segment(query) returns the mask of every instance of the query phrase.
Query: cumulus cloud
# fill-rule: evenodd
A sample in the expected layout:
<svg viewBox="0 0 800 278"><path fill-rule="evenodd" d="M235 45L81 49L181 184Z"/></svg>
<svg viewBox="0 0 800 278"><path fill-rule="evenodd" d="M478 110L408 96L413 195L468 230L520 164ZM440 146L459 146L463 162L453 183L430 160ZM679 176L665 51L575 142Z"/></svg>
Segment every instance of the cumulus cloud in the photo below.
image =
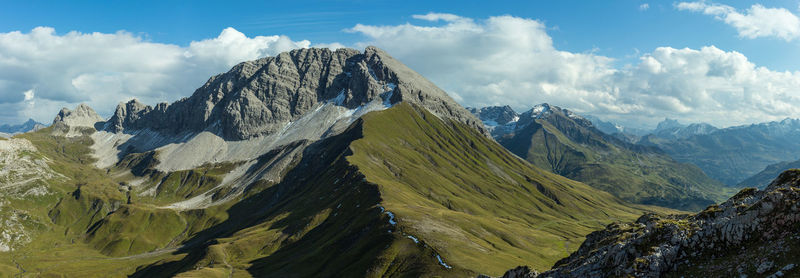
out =
<svg viewBox="0 0 800 278"><path fill-rule="evenodd" d="M648 10L650 7L648 3L644 3L639 6L639 10L644 11Z"/></svg>
<svg viewBox="0 0 800 278"><path fill-rule="evenodd" d="M534 104L547 102L631 125L652 124L666 117L676 118L686 122L708 122L722 126L765 121L800 116L799 98L800 72L778 72L754 65L743 54L733 51L725 51L712 46L696 49L678 49L662 47L641 56L639 63L618 68L613 65L613 59L591 53L574 53L556 49L542 22L513 16L500 16L479 20L452 15L428 14L414 17L429 22L444 22L433 26L409 23L389 26L357 25L348 31L364 34L369 39L360 45L374 44L385 49L394 56L433 81L447 91L465 106L477 106L510 104L517 110L529 109Z"/></svg>
<svg viewBox="0 0 800 278"><path fill-rule="evenodd" d="M118 102L136 98L151 104L163 101L173 101L181 97L189 95L212 75L226 71L235 63L272 55L292 49L310 47L310 41L294 41L285 36L261 36L249 37L232 28L226 28L215 38L191 42L188 47L150 42L127 32L119 32L111 34L70 32L65 34L57 34L53 28L39 26L28 33L16 32L0 33L0 111L0 122L11 123L21 122L29 117L48 123L62 106L73 106L82 102L88 103L104 115L110 115Z"/></svg>
<svg viewBox="0 0 800 278"><path fill-rule="evenodd" d="M743 12L739 12L733 7L721 4L706 2L683 2L675 4L675 7L680 10L696 12L700 12L707 15L711 15L718 19L735 28L738 32L740 37L751 39L762 37L774 37L789 41L800 38L800 18L788 10L783 8L767 8L759 4L754 4L750 8Z"/></svg>
<svg viewBox="0 0 800 278"><path fill-rule="evenodd" d="M589 52L577 53L556 49L544 23L536 20L511 16L500 16L478 19L451 14L431 13L413 16L414 23L381 26L358 24L346 31L364 35L364 41L354 45L360 49L368 45L379 46L437 84L465 106L511 105L518 110L526 110L535 104L546 102L633 126L652 125L667 116L686 122L708 122L721 126L776 120L788 117L800 117L800 72L779 72L755 65L741 53L710 46L699 49L661 47L644 54L633 65L615 66L614 59ZM311 46L310 41L295 41L285 36L263 36L249 37L231 28L225 29L217 37L193 42L186 46L150 42L127 32L109 34L71 32L59 35L52 28L40 27L26 33L18 32L0 33L0 122L16 123L31 117L40 121L49 121L60 108L86 102L106 116L110 115L117 103L135 97L150 105L162 101L171 101L190 94L213 74L224 72L238 62L276 54L283 51ZM731 9L701 2L677 4L688 10ZM315 45L340 49L341 43Z"/></svg>

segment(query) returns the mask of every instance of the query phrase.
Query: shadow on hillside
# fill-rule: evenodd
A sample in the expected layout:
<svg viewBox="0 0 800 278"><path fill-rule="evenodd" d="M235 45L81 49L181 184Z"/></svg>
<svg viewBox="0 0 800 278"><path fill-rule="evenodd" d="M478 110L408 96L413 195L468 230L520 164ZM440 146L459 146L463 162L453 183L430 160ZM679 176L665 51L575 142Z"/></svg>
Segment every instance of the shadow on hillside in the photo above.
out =
<svg viewBox="0 0 800 278"><path fill-rule="evenodd" d="M260 277L273 275L297 273L313 274L323 270L328 273L345 272L350 265L341 262L348 255L351 262L370 260L356 257L371 251L391 240L391 233L376 233L374 229L389 229L387 222L381 220L380 210L374 206L380 201L377 188L363 180L363 176L345 161L344 157L349 154L349 143L361 137L360 124L354 124L350 129L342 134L311 144L303 153L302 158L281 182L272 186L256 183L249 187L270 186L261 191L243 199L227 210L228 219L202 231L185 242L182 248L173 254L186 254L181 260L156 262L140 269L130 277L170 277L178 273L193 270L208 254L208 247L218 243L217 238L230 237L245 228L279 230L284 236L278 250L252 262L248 270L252 275ZM312 223L315 215L323 214L328 210L335 210L336 214L331 213L316 227L304 233L304 229ZM266 221L285 215L283 219L274 222L268 227L256 227ZM270 248L269 242L252 242L261 250ZM366 235L376 235L374 239L363 240ZM199 210L188 213L205 213Z"/></svg>

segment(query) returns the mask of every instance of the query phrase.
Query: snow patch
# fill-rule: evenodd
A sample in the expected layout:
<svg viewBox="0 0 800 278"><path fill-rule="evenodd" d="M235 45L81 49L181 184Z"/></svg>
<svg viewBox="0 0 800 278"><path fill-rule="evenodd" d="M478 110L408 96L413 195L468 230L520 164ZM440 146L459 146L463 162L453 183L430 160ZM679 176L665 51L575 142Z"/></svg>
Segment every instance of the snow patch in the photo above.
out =
<svg viewBox="0 0 800 278"><path fill-rule="evenodd" d="M452 267L448 265L444 262L439 254L436 254L436 258L438 259L439 264L448 269L451 269Z"/></svg>
<svg viewBox="0 0 800 278"><path fill-rule="evenodd" d="M395 217L393 213L389 211L385 210L385 208L381 206L378 207L381 209L381 213L385 213L386 214L389 216L389 221L388 221L391 225L395 225L398 223L395 221Z"/></svg>

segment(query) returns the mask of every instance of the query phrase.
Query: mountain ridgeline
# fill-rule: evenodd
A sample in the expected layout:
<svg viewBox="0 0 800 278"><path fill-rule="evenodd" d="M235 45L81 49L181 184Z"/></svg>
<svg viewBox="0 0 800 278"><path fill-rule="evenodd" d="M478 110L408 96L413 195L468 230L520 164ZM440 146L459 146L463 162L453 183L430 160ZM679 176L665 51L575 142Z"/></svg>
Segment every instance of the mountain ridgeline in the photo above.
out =
<svg viewBox="0 0 800 278"><path fill-rule="evenodd" d="M15 134L23 133L31 131L35 131L47 127L43 124L38 122L32 119L30 119L25 122L21 124L15 125L3 124L5 125L0 125L0 137L9 137Z"/></svg>
<svg viewBox="0 0 800 278"><path fill-rule="evenodd" d="M763 170L770 165L786 161L794 161L800 159L800 119L788 119L781 121L731 127L720 129L711 129L705 132L679 138L671 137L662 137L657 134L653 134L643 137L638 144L658 147L679 161L691 163L699 167L712 178L720 181L727 185L734 186Z"/></svg>
<svg viewBox="0 0 800 278"><path fill-rule="evenodd" d="M316 108L319 103L330 100L336 100L338 105L348 108L357 108L377 98L381 98L390 103L407 102L419 105L439 116L454 119L479 128L478 122L463 108L454 101L443 91L418 74L398 62L379 49L369 46L364 53L351 49L340 49L333 51L318 49L303 49L239 64L226 73L212 77L190 97L178 101L172 104L162 103L152 107L133 101L119 106L105 128L112 132L147 129L164 133L173 133L177 131L211 131L228 140L242 140L275 133L287 123L294 121Z"/></svg>
<svg viewBox="0 0 800 278"><path fill-rule="evenodd" d="M542 103L521 114L516 113L508 107L490 107L472 110L484 123L498 142L512 152L537 166L608 192L628 201L645 204L650 204L687 210L700 210L727 197L727 190L718 182L708 177L698 168L689 164L677 162L657 148L632 144L597 130L589 120L568 110Z"/></svg>
<svg viewBox="0 0 800 278"><path fill-rule="evenodd" d="M630 203L601 190L541 169L513 154L491 139L480 121L440 89L378 48L370 47L362 52L350 49L302 49L236 65L229 72L213 77L189 97L171 104L145 105L135 100L120 104L111 119L101 119L88 105L60 111L51 127L0 141L3 169L18 160L26 163L24 175L3 175L0 199L0 219L10 224L0 228L0 274L83 277L296 277L474 276L483 273L497 275L516 265L531 265L542 270L577 249L587 234L614 221L632 221L644 213L664 213L672 210Z"/></svg>

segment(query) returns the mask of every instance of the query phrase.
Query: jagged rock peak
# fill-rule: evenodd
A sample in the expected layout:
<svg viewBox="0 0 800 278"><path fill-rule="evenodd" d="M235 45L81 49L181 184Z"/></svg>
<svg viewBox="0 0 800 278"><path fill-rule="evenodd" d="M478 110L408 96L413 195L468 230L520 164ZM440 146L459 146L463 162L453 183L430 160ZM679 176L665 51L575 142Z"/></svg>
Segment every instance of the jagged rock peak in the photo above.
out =
<svg viewBox="0 0 800 278"><path fill-rule="evenodd" d="M97 114L92 108L85 104L81 103L73 111L65 107L57 114L53 121L53 125L64 125L70 127L93 127L98 122L102 122L105 120Z"/></svg>
<svg viewBox="0 0 800 278"><path fill-rule="evenodd" d="M135 98L127 102L122 102L117 105L114 115L107 121L106 129L113 132L120 132L124 131L126 123L130 125L136 125L142 117L153 110L153 108L140 102Z"/></svg>
<svg viewBox="0 0 800 278"><path fill-rule="evenodd" d="M554 116L566 117L585 127L593 127L591 121L567 109L564 109L547 103L543 103L534 106L529 110L521 114L520 113L518 126L522 127L537 119L542 119Z"/></svg>
<svg viewBox="0 0 800 278"><path fill-rule="evenodd" d="M661 130L676 128L682 128L686 126L680 123L676 120L675 119L665 118L665 119L657 124L656 131Z"/></svg>
<svg viewBox="0 0 800 278"><path fill-rule="evenodd" d="M519 116L510 106L506 105L504 106L489 106L478 109L479 108L467 108L470 112L477 116L481 121L488 125L494 124L492 125L504 125L510 122L513 122L519 119Z"/></svg>
<svg viewBox="0 0 800 278"><path fill-rule="evenodd" d="M134 102L121 105L106 128L113 132L131 129L149 129L161 132L210 131L230 140L241 140L273 133L326 101L335 100L335 104L353 109L376 99L382 99L391 104L403 101L417 104L429 110L437 116L465 123L483 131L479 121L444 92L429 81L376 47L367 47L363 53L353 49L337 49L317 48L299 49L269 57L238 64L226 73L212 77L190 97L182 99L170 105L160 104L152 109Z"/></svg>

